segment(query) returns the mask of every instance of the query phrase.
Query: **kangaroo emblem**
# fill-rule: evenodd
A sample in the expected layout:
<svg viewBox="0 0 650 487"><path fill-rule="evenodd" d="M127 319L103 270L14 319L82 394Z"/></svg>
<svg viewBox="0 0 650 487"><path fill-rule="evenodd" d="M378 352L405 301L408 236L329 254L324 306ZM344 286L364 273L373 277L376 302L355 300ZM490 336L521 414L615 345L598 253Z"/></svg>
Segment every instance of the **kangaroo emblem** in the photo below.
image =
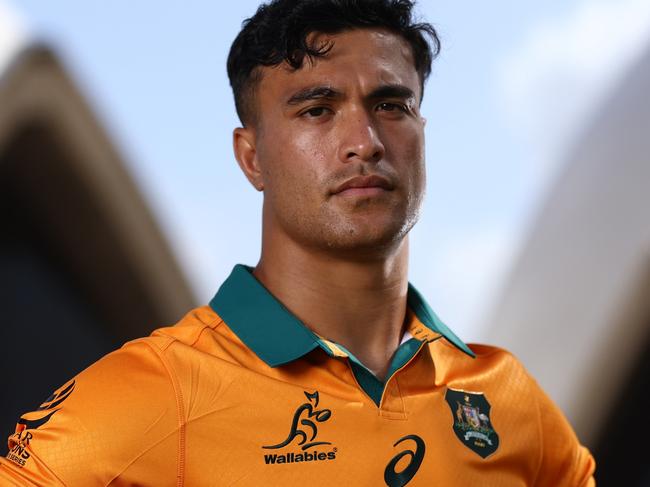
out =
<svg viewBox="0 0 650 487"><path fill-rule="evenodd" d="M299 437L300 439L297 444L304 450L320 445L328 445L332 442L320 441L314 441L318 433L317 424L326 421L330 418L332 413L329 409L325 409L317 410L319 402L319 395L318 391L311 393L304 391L307 401L298 407L294 414L290 430L288 435L284 441L275 445L263 446L264 449L278 449L286 446L293 442L295 438Z"/></svg>

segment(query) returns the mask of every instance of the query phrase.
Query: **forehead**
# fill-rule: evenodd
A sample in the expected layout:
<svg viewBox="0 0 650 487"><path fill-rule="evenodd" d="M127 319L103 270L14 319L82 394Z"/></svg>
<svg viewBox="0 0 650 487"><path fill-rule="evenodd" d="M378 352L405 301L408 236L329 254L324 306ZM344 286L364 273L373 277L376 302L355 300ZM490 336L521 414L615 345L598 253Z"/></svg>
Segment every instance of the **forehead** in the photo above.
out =
<svg viewBox="0 0 650 487"><path fill-rule="evenodd" d="M331 42L332 47L325 56L304 60L302 67L296 71L285 63L272 67L262 68L262 78L258 88L258 95L262 98L270 97L280 100L289 96L298 89L317 84L326 84L343 90L355 87L363 91L369 91L381 84L400 84L410 87L415 93L419 93L419 79L415 66L411 48L407 41L400 36L385 30L369 29L357 29L335 34L314 33L309 36L308 41L316 46Z"/></svg>

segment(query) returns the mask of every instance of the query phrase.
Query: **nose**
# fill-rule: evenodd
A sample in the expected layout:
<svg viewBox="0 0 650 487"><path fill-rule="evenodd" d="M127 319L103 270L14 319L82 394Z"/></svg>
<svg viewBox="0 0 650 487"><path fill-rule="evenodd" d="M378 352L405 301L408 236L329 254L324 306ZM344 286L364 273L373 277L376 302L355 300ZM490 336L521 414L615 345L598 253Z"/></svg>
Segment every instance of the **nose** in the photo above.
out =
<svg viewBox="0 0 650 487"><path fill-rule="evenodd" d="M339 157L341 161L346 163L355 161L372 162L378 162L384 157L385 149L378 132L374 124L372 119L364 109L351 112L340 128L340 136Z"/></svg>

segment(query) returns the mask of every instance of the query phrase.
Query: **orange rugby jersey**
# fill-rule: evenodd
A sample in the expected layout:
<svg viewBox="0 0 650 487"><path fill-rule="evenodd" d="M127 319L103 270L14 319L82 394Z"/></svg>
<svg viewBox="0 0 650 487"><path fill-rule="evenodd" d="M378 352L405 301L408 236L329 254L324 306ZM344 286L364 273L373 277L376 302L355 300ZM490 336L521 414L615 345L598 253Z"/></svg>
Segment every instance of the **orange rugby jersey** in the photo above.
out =
<svg viewBox="0 0 650 487"><path fill-rule="evenodd" d="M137 486L482 486L593 486L594 461L588 451L580 445L566 419L514 357L494 347L465 345L437 317L415 289L409 286L406 336L394 356L386 382L382 383L345 349L314 334L266 290L245 266L237 265L209 305L193 310L173 327L159 329L149 337L132 341L92 365L59 389L36 410L22 415L10 440L8 455L0 461L0 485Z"/></svg>

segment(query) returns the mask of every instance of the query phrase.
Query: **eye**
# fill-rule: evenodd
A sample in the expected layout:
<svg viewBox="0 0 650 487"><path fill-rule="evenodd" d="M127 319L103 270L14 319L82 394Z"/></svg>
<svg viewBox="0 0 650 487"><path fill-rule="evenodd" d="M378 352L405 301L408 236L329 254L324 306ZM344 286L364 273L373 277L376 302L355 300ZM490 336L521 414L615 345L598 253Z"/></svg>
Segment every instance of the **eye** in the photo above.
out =
<svg viewBox="0 0 650 487"><path fill-rule="evenodd" d="M399 103L389 102L383 102L377 105L377 110L381 111L394 112L398 111L402 112L406 112L408 108L404 105Z"/></svg>
<svg viewBox="0 0 650 487"><path fill-rule="evenodd" d="M309 118L318 118L330 113L330 109L326 107L320 106L317 106L309 108L303 112L302 113L303 116L307 116Z"/></svg>

